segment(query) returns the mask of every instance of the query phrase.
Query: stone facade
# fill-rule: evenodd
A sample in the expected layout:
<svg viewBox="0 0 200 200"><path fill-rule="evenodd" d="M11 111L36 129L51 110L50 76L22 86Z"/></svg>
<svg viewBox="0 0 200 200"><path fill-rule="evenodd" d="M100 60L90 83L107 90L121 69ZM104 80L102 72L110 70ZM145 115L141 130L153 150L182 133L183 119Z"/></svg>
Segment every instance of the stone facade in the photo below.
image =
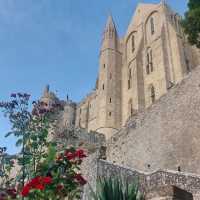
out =
<svg viewBox="0 0 200 200"><path fill-rule="evenodd" d="M113 19L109 16L103 36L99 60L99 73L95 89L78 104L71 101L59 101L55 94L49 91L49 87L46 88L41 99L49 106L58 103L62 106L57 114L58 122L57 130L58 136L53 138L65 144L87 149L90 155L83 164L82 169L90 184L95 188L96 179L98 176L117 175L132 180L139 177L140 189L149 195L145 199L156 199L149 194L168 194L168 197L158 199L181 199L173 196L177 191L188 196L188 200L193 194L193 199L200 200L200 177L196 174L200 174L200 145L200 80L200 52L194 47L189 45L180 25L180 16L172 11L162 0L159 4L148 4L140 3L137 8L126 33L123 38L119 38ZM83 199L87 199L90 185L86 185ZM100 158L107 159L107 161L98 160Z"/></svg>
<svg viewBox="0 0 200 200"><path fill-rule="evenodd" d="M199 50L189 45L187 41L180 25L180 16L174 12L162 1L157 4L148 4L140 3L137 7L125 35L121 39L118 35L116 27L112 17L109 16L103 35L102 44L100 51L99 62L99 73L95 89L78 104L71 103L67 105L63 112L64 122L63 126L73 123L77 127L83 128L89 131L96 131L105 134L108 139L121 129L130 117L147 108L158 99L168 92L170 88L178 83L192 70L200 63L200 55ZM55 99L52 93L50 94L47 87L43 100L48 96Z"/></svg>
<svg viewBox="0 0 200 200"><path fill-rule="evenodd" d="M168 169L177 171L180 167L181 171L200 174L200 157L199 155L200 149L199 145L200 141L199 131L200 133L200 86L200 67L197 67L179 84L173 88L153 105L146 110L139 113L130 120L123 129L122 129L109 140L107 144L107 159L117 164L132 168L149 172L154 171L160 168L163 169Z"/></svg>

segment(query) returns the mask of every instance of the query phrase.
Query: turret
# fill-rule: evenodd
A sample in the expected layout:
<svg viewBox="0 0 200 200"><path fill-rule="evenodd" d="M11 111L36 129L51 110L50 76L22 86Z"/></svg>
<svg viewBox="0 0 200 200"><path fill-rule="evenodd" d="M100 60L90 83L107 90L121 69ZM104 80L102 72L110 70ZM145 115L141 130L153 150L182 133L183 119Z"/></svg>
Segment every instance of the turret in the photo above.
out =
<svg viewBox="0 0 200 200"><path fill-rule="evenodd" d="M52 92L50 91L50 87L51 86L47 85L44 90L43 94L40 100L41 101L47 104L48 106L49 107L53 105L54 104L58 103L59 101L59 100L56 95Z"/></svg>
<svg viewBox="0 0 200 200"><path fill-rule="evenodd" d="M118 36L117 31L112 17L111 14L108 18L104 32L103 37L102 45L101 50L101 52L109 48L112 49L117 49L118 43Z"/></svg>
<svg viewBox="0 0 200 200"><path fill-rule="evenodd" d="M98 127L97 131L105 134L107 138L111 137L121 126L121 78L122 56L120 51L119 44L120 44L116 28L112 17L109 15L104 32L102 44L100 54L100 60L98 84Z"/></svg>

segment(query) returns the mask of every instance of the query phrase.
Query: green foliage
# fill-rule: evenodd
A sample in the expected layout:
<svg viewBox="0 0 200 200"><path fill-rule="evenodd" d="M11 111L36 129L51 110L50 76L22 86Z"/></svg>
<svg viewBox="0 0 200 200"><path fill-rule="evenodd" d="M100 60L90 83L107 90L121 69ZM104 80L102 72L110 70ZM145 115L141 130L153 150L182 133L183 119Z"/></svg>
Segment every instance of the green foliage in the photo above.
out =
<svg viewBox="0 0 200 200"><path fill-rule="evenodd" d="M37 176L26 183L22 191L22 195L28 200L36 199L41 200L50 199L54 200L58 200L65 199L66 197L70 200L76 199L80 199L81 188L86 182L82 175L78 173L80 169L79 166L82 162L82 158L85 157L83 150L76 150L73 148L67 149L64 151L57 154L54 146L50 146L48 149L48 155L46 159L38 166L37 171ZM49 183L47 184L41 183L42 179L48 179Z"/></svg>
<svg viewBox="0 0 200 200"><path fill-rule="evenodd" d="M91 188L91 195L93 200L142 200L142 197L139 192L138 187L136 183L129 184L127 181L123 182L122 180L118 178L114 178L110 177L111 178L99 178L97 182L97 191L95 194Z"/></svg>
<svg viewBox="0 0 200 200"><path fill-rule="evenodd" d="M86 181L79 172L79 166L82 162L82 158L86 157L82 149L77 150L73 148L62 150L58 155L56 144L50 141L49 137L54 127L53 125L55 120L52 114L59 109L61 105L57 103L54 105L49 106L43 102L33 102L33 108L31 113L29 110L29 101L30 95L22 93L11 94L11 100L7 102L0 102L0 107L3 111L6 117L8 117L12 127L10 132L4 136L7 137L14 135L17 139L16 146L21 147L21 152L15 159L21 170L17 171L17 175L13 180L9 179L11 170L14 166L12 161L5 156L5 148L2 149L2 155L0 151L0 178L6 180L0 186L7 195L15 199L17 198L21 199L21 197L26 199L49 200L65 199L67 197L69 200L76 199L80 196L81 188L86 182Z"/></svg>
<svg viewBox="0 0 200 200"><path fill-rule="evenodd" d="M182 24L186 34L188 37L189 42L193 45L196 45L199 49L200 47L200 0L189 0L188 5L189 10L185 13L185 17L183 21L182 20Z"/></svg>

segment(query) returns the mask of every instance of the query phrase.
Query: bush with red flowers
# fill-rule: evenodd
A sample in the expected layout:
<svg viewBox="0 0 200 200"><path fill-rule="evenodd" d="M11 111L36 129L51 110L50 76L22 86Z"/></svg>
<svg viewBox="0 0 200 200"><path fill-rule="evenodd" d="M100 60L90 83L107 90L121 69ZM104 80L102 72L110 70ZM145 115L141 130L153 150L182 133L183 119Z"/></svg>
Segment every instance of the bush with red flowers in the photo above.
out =
<svg viewBox="0 0 200 200"><path fill-rule="evenodd" d="M13 93L11 96L11 101L5 102L0 102L0 108L10 121L12 126L10 132L6 136L14 135L16 137L17 141L16 145L21 147L21 151L15 159L15 163L13 163L11 159L5 159L4 152L1 157L1 151L0 154L0 178L4 177L6 181L0 182L0 200L16 199L37 200L58 200L66 199L70 200L79 198L82 190L82 186L86 184L86 181L80 173L80 166L82 162L82 159L86 157L85 152L81 149L69 148L58 152L57 144L54 143L48 140L49 136L54 128L54 119L53 114L62 107L60 104L55 104L50 107L45 103L40 101L32 103L32 109L29 102L30 95L25 93ZM13 177L9 183L7 180L9 179L11 170L15 164L21 169L17 171L16 177ZM5 162L1 162L3 158Z"/></svg>
<svg viewBox="0 0 200 200"><path fill-rule="evenodd" d="M76 150L75 148L70 148L57 154L55 149L52 145L49 149L49 153L47 159L39 166L38 171L39 175L32 179L27 182L22 189L21 196L27 199L50 200L50 199L55 200L65 199L66 197L69 199L75 199L80 198L81 193L82 189L82 186L86 184L87 182L80 173L80 169L79 167L82 162L82 159L86 157L85 152L81 149Z"/></svg>

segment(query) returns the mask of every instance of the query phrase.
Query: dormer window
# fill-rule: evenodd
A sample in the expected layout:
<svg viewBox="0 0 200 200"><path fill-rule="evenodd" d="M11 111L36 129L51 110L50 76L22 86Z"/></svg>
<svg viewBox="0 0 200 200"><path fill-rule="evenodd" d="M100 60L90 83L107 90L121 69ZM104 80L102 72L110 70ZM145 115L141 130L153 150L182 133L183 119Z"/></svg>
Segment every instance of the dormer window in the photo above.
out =
<svg viewBox="0 0 200 200"><path fill-rule="evenodd" d="M152 36L155 32L154 19L155 18L151 17L150 21L151 31Z"/></svg>

